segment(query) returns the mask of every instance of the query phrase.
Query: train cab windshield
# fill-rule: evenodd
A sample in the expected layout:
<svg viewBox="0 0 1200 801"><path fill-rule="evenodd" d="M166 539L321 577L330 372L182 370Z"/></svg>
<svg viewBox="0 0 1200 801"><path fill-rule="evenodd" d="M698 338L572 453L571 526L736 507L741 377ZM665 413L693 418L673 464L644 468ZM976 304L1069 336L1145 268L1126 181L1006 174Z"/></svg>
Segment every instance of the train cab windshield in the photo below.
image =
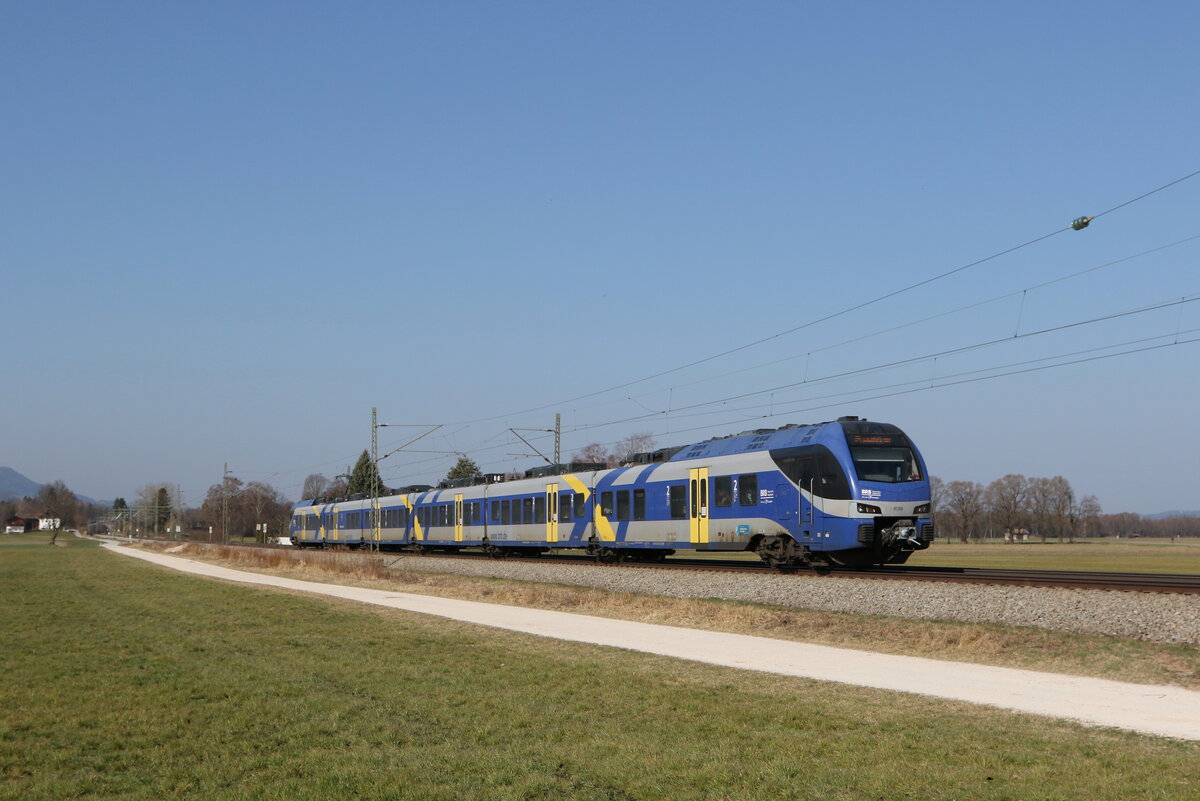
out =
<svg viewBox="0 0 1200 801"><path fill-rule="evenodd" d="M850 450L859 480L872 482L895 483L918 481L922 480L920 469L911 449L906 447L857 447Z"/></svg>
<svg viewBox="0 0 1200 801"><path fill-rule="evenodd" d="M898 483L924 480L921 469L907 436L894 425L883 423L876 423L852 418L840 421L846 436L857 476L860 481L887 483Z"/></svg>

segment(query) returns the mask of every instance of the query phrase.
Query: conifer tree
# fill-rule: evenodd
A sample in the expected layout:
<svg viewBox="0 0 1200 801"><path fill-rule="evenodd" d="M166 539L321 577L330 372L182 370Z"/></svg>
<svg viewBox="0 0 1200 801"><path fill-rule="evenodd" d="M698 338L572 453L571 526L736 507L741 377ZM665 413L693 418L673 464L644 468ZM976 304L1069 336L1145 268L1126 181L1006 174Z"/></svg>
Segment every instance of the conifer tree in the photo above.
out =
<svg viewBox="0 0 1200 801"><path fill-rule="evenodd" d="M459 459L455 465L451 468L446 477L449 480L464 478L470 478L481 475L481 471L477 464L467 456L463 455Z"/></svg>
<svg viewBox="0 0 1200 801"><path fill-rule="evenodd" d="M348 494L383 495L385 489L379 476L377 465L372 461L366 449L362 453L351 472L348 489Z"/></svg>

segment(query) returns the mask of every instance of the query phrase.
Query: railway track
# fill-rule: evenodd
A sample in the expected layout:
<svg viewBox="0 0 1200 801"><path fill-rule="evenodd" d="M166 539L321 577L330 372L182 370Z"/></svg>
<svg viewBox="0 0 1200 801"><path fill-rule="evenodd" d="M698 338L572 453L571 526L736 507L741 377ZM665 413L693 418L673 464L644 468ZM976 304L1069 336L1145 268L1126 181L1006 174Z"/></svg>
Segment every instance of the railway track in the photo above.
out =
<svg viewBox="0 0 1200 801"><path fill-rule="evenodd" d="M816 571L803 569L783 571L794 575L812 575L885 581L913 581L981 584L1156 593L1200 594L1200 575L1033 570L956 567L894 565L864 569L837 569ZM671 557L659 562L624 561L618 566L633 569L659 569L768 574L777 572L755 561ZM534 556L509 555L501 561L595 565L595 558L581 554L551 553ZM421 553L402 551L407 557L491 560L486 553L469 551L455 553L439 552ZM239 543L239 547L277 548L282 547Z"/></svg>
<svg viewBox="0 0 1200 801"><path fill-rule="evenodd" d="M950 567L888 566L868 569L839 569L816 571L797 569L786 572L802 575L814 575L887 581L922 581L1043 587L1160 593L1200 594L1200 575L1061 571ZM682 569L698 571L770 574L774 571L764 565L751 561L704 559L671 557L661 562L622 562L621 567L640 569ZM586 556L563 554L546 554L534 557L508 556L506 560L540 562L595 564L595 559ZM488 559L483 553L434 553L429 556L469 559Z"/></svg>

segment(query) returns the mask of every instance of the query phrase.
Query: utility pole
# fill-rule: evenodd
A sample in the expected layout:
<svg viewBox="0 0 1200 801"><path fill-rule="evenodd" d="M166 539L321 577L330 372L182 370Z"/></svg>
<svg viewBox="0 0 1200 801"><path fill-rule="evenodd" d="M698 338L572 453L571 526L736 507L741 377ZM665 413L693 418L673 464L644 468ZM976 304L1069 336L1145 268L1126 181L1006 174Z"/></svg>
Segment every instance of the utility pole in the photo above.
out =
<svg viewBox="0 0 1200 801"><path fill-rule="evenodd" d="M372 406L371 455L371 459L375 469L376 480L373 485L372 490L373 537L371 546L373 550L378 550L381 537L381 525L378 493L383 484L379 469L379 462L399 452L408 450L409 446L438 430L442 428L441 424L432 425L416 424L378 424L377 419L377 408ZM378 455L377 432L381 427L415 427L429 429L381 456ZM445 451L408 451L412 452L437 453L453 453Z"/></svg>
<svg viewBox="0 0 1200 801"><path fill-rule="evenodd" d="M562 464L561 457L561 451L560 447L561 439L561 413L556 413L555 418L555 427L554 431L555 437L554 450L555 460L555 464Z"/></svg>
<svg viewBox="0 0 1200 801"><path fill-rule="evenodd" d="M381 480L379 468L377 437L378 428L376 407L372 407L371 426L371 458L375 479L372 483L372 530L373 534L371 546L372 551L378 550L381 535L379 515L379 491Z"/></svg>
<svg viewBox="0 0 1200 801"><path fill-rule="evenodd" d="M178 531L176 533L179 539L183 539L182 527L184 524L184 507L182 490L180 485L176 484L175 488L176 492L176 505L178 512L177 524Z"/></svg>
<svg viewBox="0 0 1200 801"><path fill-rule="evenodd" d="M229 515L228 508L229 472L227 461L224 465L222 488L222 542L227 544L229 540L228 535Z"/></svg>

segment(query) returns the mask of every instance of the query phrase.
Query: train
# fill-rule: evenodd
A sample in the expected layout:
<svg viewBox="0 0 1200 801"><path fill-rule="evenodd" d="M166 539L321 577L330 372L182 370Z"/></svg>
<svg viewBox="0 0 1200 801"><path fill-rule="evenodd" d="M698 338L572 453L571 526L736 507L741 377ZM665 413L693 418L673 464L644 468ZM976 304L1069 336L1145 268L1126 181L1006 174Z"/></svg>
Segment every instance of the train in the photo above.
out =
<svg viewBox="0 0 1200 801"><path fill-rule="evenodd" d="M835 421L755 430L640 454L618 467L580 463L541 466L520 474L492 474L386 491L382 496L302 499L293 509L290 536L294 546L455 551L480 548L495 557L572 549L605 561L656 561L680 552L754 552L771 568L860 567L904 563L913 552L928 548L934 538L928 471L918 449L897 425L844 416Z"/></svg>

